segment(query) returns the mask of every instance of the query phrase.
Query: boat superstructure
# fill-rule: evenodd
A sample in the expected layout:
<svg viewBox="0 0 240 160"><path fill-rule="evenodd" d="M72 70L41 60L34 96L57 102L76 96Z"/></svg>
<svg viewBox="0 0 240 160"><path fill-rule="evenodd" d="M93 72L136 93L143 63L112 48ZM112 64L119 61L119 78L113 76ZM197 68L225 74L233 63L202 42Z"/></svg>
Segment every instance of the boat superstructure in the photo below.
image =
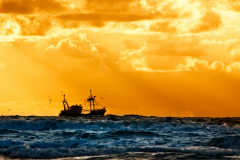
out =
<svg viewBox="0 0 240 160"><path fill-rule="evenodd" d="M69 107L68 103L65 97L65 94L63 94L63 102L62 100L63 104L64 110L63 109L59 115L60 116L80 116L82 113L82 108L81 104L79 105L75 104L77 105L73 105Z"/></svg>

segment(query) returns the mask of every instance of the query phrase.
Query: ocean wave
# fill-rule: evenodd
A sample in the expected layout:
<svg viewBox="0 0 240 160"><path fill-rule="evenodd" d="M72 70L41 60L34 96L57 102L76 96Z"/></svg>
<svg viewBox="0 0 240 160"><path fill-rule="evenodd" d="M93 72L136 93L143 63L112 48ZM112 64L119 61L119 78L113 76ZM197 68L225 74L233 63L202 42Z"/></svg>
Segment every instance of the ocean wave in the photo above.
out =
<svg viewBox="0 0 240 160"><path fill-rule="evenodd" d="M124 136L122 137L132 137L130 136L139 137L160 137L160 135L156 133L147 131L134 131L130 130L132 131L126 130L119 130L115 131L108 132L107 136L108 135L109 136L120 137Z"/></svg>
<svg viewBox="0 0 240 160"><path fill-rule="evenodd" d="M159 131L163 130L188 131L188 132L195 131L199 131L205 129L210 126L210 130L219 130L219 128L226 128L230 126L224 125L218 125L214 123L210 125L207 123L198 123L193 121L181 119L177 119L171 118L170 120L166 118L165 119L156 117L142 117L138 118L134 117L114 117L116 120L109 119L109 117L102 117L92 120L92 117L87 117L65 118L54 117L56 118L48 117L34 117L28 118L24 117L15 118L13 119L5 118L0 119L0 129L17 130L28 130L37 131L67 129L80 129L93 130L97 131L104 130L106 131L116 129L127 130L131 129L136 130L145 130L143 129Z"/></svg>
<svg viewBox="0 0 240 160"><path fill-rule="evenodd" d="M62 147L56 148L50 148L52 147L44 148L32 148L27 145L20 145L18 146L14 146L9 148L1 149L0 148L0 153L11 158L20 158L41 159L59 158L68 157L89 156L105 155L114 154L118 154L130 152L157 152L155 153L162 152L171 152L186 153L190 154L190 153L206 155L211 155L215 157L224 155L228 156L239 155L239 151L237 150L222 149L203 147L180 148L168 147L138 147L140 146L135 147L131 146L132 147L125 146L127 147L109 147L105 148L97 147L87 148L89 147L69 148Z"/></svg>
<svg viewBox="0 0 240 160"><path fill-rule="evenodd" d="M236 135L237 136L229 136L223 137L213 138L206 144L208 145L218 147L224 148L235 149L240 149L240 136Z"/></svg>

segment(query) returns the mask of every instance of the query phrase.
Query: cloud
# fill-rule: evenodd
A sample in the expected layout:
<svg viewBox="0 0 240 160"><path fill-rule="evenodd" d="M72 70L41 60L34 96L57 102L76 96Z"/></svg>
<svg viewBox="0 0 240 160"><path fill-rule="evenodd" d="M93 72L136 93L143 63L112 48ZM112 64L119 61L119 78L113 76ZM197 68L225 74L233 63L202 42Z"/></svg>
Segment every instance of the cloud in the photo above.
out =
<svg viewBox="0 0 240 160"><path fill-rule="evenodd" d="M173 33L177 31L176 27L170 25L170 22L156 22L152 24L151 24L149 28L150 31L161 32L169 33Z"/></svg>
<svg viewBox="0 0 240 160"><path fill-rule="evenodd" d="M199 71L203 72L216 71L221 72L225 71L225 67L224 63L220 62L221 61L216 61L211 64L210 65L207 61L198 59L191 57L187 57L185 63L183 64L179 64L178 69L184 71Z"/></svg>
<svg viewBox="0 0 240 160"><path fill-rule="evenodd" d="M65 2L67 1L63 2L65 1L48 0L37 0L34 5L36 6L36 10L38 11L42 11L51 13L54 12L60 12L66 10L65 6L63 5L68 3Z"/></svg>
<svg viewBox="0 0 240 160"><path fill-rule="evenodd" d="M174 58L165 57L163 58L155 57L149 56L151 57L145 56L143 54L143 50L146 48L144 47L140 48L142 49L136 50L128 50L123 52L119 58L119 59L117 62L121 71L124 72L142 71L147 72L177 72L182 70L175 69L174 63L169 65L170 60L172 63L174 60Z"/></svg>
<svg viewBox="0 0 240 160"><path fill-rule="evenodd" d="M63 11L65 8L66 7L62 6L62 3L52 0L4 0L1 2L0 9L0 13L13 14L31 14L37 11L53 12Z"/></svg>
<svg viewBox="0 0 240 160"><path fill-rule="evenodd" d="M88 35L79 33L79 34L68 35L70 36L63 38L62 39L58 41L57 45L51 45L46 49L47 53L55 52L54 53L54 55L56 55L56 51L58 52L57 55L62 56L81 59L87 58L91 58L91 60L103 59L101 58L105 55L101 55L95 45L90 42L86 37Z"/></svg>
<svg viewBox="0 0 240 160"><path fill-rule="evenodd" d="M161 39L157 37L153 37L149 39L148 43L139 49L132 49L124 51L121 55L118 62L119 66L122 71L140 70L152 72L172 72L181 71L182 69L177 66L184 61L186 56L195 57L200 57L206 55L206 51L202 49L199 44L199 40L193 37L185 37L169 36L165 39Z"/></svg>
<svg viewBox="0 0 240 160"><path fill-rule="evenodd" d="M172 2L165 0L161 1L149 0L145 1L133 0L84 0L85 4L82 7L83 10L87 10L87 12L95 13L122 14L134 14L138 13L138 15L144 15L142 14L148 15L152 13L154 13L160 17L163 18L177 18L186 16L187 14L180 9L179 9L177 5L174 5L174 2Z"/></svg>
<svg viewBox="0 0 240 160"><path fill-rule="evenodd" d="M239 56L240 54L240 48L236 48L238 49L232 49L229 54L233 56Z"/></svg>
<svg viewBox="0 0 240 160"><path fill-rule="evenodd" d="M232 9L237 12L240 12L240 2L235 0L227 0L227 3L230 5L231 9Z"/></svg>
<svg viewBox="0 0 240 160"><path fill-rule="evenodd" d="M209 45L225 45L229 47L231 46L232 47L234 45L239 44L239 39L235 38L233 39L229 39L225 41L223 40L218 40L214 39L210 40L209 39L205 39L200 42L200 44L203 44L206 45L204 44Z"/></svg>
<svg viewBox="0 0 240 160"><path fill-rule="evenodd" d="M0 35L9 36L7 35L24 36L44 36L50 29L53 26L51 21L50 20L45 18L41 18L30 16L25 16L21 15L23 16L4 16L0 17L2 18L0 26Z"/></svg>
<svg viewBox="0 0 240 160"><path fill-rule="evenodd" d="M211 64L211 65L214 70L217 71L222 72L220 71L225 71L225 67L224 63L219 61L216 61Z"/></svg>
<svg viewBox="0 0 240 160"><path fill-rule="evenodd" d="M0 11L2 13L6 13L23 14L29 14L34 12L34 9L31 3L31 0L30 3L27 3L30 1L25 0L17 1L6 1L6 0L1 2Z"/></svg>
<svg viewBox="0 0 240 160"><path fill-rule="evenodd" d="M125 12L137 7L141 7L139 3L139 1L135 0L102 0L85 0L85 4L84 7L85 9L97 12Z"/></svg>
<svg viewBox="0 0 240 160"><path fill-rule="evenodd" d="M189 57L186 58L186 63L184 64L179 64L179 67L178 68L183 71L208 71L210 69L209 66L208 62L203 60L200 60L195 58Z"/></svg>
<svg viewBox="0 0 240 160"><path fill-rule="evenodd" d="M220 14L217 13L212 11L207 11L201 19L200 23L194 27L194 28L190 30L193 33L197 33L210 31L218 29L222 24L222 20Z"/></svg>
<svg viewBox="0 0 240 160"><path fill-rule="evenodd" d="M177 59L177 60L173 57L163 57L159 61L159 57L153 57L153 59L143 54L144 52L145 47L142 48L138 50L128 51L123 52L117 63L119 64L120 70L124 72L135 71L157 72L174 72L189 71L206 72L204 73L213 72L221 72L239 74L240 72L240 62L233 62L229 65L226 66L223 62L219 61L215 61L210 64L208 61L199 59L192 57L184 57L181 59ZM153 66L156 65L155 67Z"/></svg>
<svg viewBox="0 0 240 160"><path fill-rule="evenodd" d="M121 71L130 71L139 70L143 70L147 69L145 62L145 60L141 53L145 48L144 46L143 48L142 48L138 50L129 51L129 50L123 52L119 58L119 61L117 62L119 65Z"/></svg>
<svg viewBox="0 0 240 160"><path fill-rule="evenodd" d="M226 71L227 69L227 72L239 74L240 72L240 62L233 62L228 66L227 67Z"/></svg>
<svg viewBox="0 0 240 160"><path fill-rule="evenodd" d="M62 20L73 21L88 21L103 22L108 21L125 22L129 22L136 21L153 19L155 16L152 14L146 15L128 14L114 14L96 13L91 13L87 14L83 13L79 13L75 14L70 14L60 15L56 17Z"/></svg>
<svg viewBox="0 0 240 160"><path fill-rule="evenodd" d="M66 75L68 77L78 77L74 81L82 77L90 76L102 76L103 74L107 74L111 71L105 63L104 58L105 60L105 54L99 51L96 45L91 42L91 41L87 39L87 35L79 33L80 34L74 34L58 38L57 38L52 42L56 43L48 46L40 58L44 61L45 65L49 67L51 71L52 70L62 75ZM43 59L47 58L47 60Z"/></svg>
<svg viewBox="0 0 240 160"><path fill-rule="evenodd" d="M105 26L107 22L113 22L117 23L122 22L130 22L149 21L157 19L172 19L185 18L189 16L188 11L183 11L171 2L167 1L155 1L149 4L149 1L127 0L84 0L80 6L79 2L77 12L70 12L66 14L59 14L56 18L61 20L65 22L66 21L71 21L88 22L92 26L100 28ZM166 23L164 24L157 24L150 29L154 31L159 31L159 28L162 28L163 31L168 32L168 31L173 32L174 28Z"/></svg>
<svg viewBox="0 0 240 160"><path fill-rule="evenodd" d="M11 20L8 20L4 19L0 25L0 35L5 36L12 35L16 35L20 34L21 30L21 29L20 25L16 22Z"/></svg>
<svg viewBox="0 0 240 160"><path fill-rule="evenodd" d="M211 54L215 54L213 60L217 58L222 60L225 63L229 64L236 61L240 61L240 42L238 38L231 38L233 39L223 40L218 40L214 39L210 40L205 39L200 42L199 44L204 45L210 49L211 49L213 53ZM216 51L217 50L219 51Z"/></svg>
<svg viewBox="0 0 240 160"><path fill-rule="evenodd" d="M40 19L32 17L23 19L16 18L17 23L20 25L21 29L21 35L29 35L44 36L49 31L52 26L52 24L50 20L48 19Z"/></svg>

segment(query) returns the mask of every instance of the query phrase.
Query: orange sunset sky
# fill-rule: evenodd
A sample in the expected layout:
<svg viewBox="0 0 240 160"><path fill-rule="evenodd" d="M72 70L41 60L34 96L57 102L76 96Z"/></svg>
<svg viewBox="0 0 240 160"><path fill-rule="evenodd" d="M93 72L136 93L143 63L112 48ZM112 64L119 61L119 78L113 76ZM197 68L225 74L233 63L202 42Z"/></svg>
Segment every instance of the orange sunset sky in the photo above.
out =
<svg viewBox="0 0 240 160"><path fill-rule="evenodd" d="M108 108L106 114L115 114L119 115L130 114L161 116L240 116L240 1L236 0L0 0L0 115L22 115L57 116L62 108L62 90L66 95L67 100L71 103L80 103L89 96L89 90L92 89L97 100Z"/></svg>

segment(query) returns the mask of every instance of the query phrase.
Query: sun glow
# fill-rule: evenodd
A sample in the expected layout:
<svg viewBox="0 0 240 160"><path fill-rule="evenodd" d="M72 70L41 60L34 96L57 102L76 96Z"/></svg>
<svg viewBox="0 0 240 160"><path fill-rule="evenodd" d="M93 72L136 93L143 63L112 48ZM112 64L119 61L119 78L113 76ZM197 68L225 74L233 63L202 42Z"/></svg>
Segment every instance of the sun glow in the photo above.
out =
<svg viewBox="0 0 240 160"><path fill-rule="evenodd" d="M76 4L71 4L69 6L71 9L75 9L76 8Z"/></svg>

